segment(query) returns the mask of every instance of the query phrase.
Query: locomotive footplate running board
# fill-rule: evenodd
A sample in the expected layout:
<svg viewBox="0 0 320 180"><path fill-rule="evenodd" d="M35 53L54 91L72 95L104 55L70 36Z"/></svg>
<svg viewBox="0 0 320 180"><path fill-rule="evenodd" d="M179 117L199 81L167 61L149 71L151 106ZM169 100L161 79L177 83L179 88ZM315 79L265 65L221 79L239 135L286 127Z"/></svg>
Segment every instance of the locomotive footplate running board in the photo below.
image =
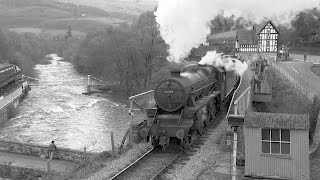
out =
<svg viewBox="0 0 320 180"><path fill-rule="evenodd" d="M195 106L193 107L187 107L186 110L195 111L196 111L201 108L207 104L208 104L209 101L216 97L220 94L220 91L213 91L212 94L211 94L208 96L202 98L196 101L195 102Z"/></svg>

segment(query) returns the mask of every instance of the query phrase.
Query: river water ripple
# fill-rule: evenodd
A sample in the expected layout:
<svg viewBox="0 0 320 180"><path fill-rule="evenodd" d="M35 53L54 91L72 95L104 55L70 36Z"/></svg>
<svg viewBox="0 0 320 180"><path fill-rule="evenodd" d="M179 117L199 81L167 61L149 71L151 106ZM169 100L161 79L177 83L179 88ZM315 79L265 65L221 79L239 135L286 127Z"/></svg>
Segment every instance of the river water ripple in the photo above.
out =
<svg viewBox="0 0 320 180"><path fill-rule="evenodd" d="M124 133L129 126L128 110L123 104L117 103L107 99L87 96L82 94L85 91L87 80L77 73L70 63L62 61L52 60L52 63L47 65L37 65L35 68L39 75L39 81L33 82L31 87L32 89L17 109L17 116L2 124L0 131L0 139L22 142L27 142L44 145L48 145L53 139L58 147L63 147L81 150L86 146L88 151L97 152L111 149L110 138L110 131L114 132L116 145L120 143Z"/></svg>

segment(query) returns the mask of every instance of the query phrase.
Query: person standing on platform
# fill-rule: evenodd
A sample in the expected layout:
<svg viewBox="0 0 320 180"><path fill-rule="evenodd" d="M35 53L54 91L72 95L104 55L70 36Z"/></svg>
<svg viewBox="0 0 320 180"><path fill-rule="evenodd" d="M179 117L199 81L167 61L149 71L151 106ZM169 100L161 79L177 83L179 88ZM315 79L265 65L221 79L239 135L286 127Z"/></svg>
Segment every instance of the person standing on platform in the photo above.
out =
<svg viewBox="0 0 320 180"><path fill-rule="evenodd" d="M48 151L48 153L49 159L52 160L54 156L54 153L56 149L56 145L55 145L53 140L49 146Z"/></svg>
<svg viewBox="0 0 320 180"><path fill-rule="evenodd" d="M306 63L307 54L308 53L304 53L304 60Z"/></svg>

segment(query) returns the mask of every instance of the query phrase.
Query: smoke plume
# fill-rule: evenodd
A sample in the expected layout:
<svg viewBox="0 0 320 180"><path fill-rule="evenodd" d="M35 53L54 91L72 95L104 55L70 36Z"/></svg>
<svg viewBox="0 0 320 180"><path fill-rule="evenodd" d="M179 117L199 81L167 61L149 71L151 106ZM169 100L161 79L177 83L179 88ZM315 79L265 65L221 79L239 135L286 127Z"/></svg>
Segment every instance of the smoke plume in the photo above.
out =
<svg viewBox="0 0 320 180"><path fill-rule="evenodd" d="M233 71L242 76L245 71L247 70L248 66L246 62L241 62L240 60L231 58L230 57L226 58L222 58L222 53L216 53L216 51L209 51L199 62L199 64L206 65L212 65L218 67L224 67L226 71Z"/></svg>
<svg viewBox="0 0 320 180"><path fill-rule="evenodd" d="M215 0L160 0L158 6L156 13L155 11L156 21L159 25L160 33L165 42L170 46L169 51L170 56L167 60L171 61L179 62L186 57L192 49L197 47L201 44L206 42L207 35L211 34L209 26L210 22L214 17L216 13L215 8Z"/></svg>

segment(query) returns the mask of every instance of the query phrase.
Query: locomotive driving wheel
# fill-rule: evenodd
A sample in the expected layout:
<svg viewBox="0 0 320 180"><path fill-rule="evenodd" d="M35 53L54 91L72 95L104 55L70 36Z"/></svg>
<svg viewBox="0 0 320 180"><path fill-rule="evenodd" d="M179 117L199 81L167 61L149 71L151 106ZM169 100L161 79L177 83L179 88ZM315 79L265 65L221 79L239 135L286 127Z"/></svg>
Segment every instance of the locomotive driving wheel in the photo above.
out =
<svg viewBox="0 0 320 180"><path fill-rule="evenodd" d="M204 124L205 122L203 116L204 114L202 109L198 110L198 111L196 115L196 118L194 126L194 128L201 136L204 132Z"/></svg>
<svg viewBox="0 0 320 180"><path fill-rule="evenodd" d="M151 143L153 147L155 147L159 145L159 138L156 136L152 136L151 139Z"/></svg>
<svg viewBox="0 0 320 180"><path fill-rule="evenodd" d="M182 149L186 150L190 149L192 142L191 135L188 135L188 136L182 139L181 138L181 142L180 145Z"/></svg>
<svg viewBox="0 0 320 180"><path fill-rule="evenodd" d="M205 105L202 109L203 114L202 117L204 125L204 129L205 128L209 125L210 115L209 108L206 106Z"/></svg>

